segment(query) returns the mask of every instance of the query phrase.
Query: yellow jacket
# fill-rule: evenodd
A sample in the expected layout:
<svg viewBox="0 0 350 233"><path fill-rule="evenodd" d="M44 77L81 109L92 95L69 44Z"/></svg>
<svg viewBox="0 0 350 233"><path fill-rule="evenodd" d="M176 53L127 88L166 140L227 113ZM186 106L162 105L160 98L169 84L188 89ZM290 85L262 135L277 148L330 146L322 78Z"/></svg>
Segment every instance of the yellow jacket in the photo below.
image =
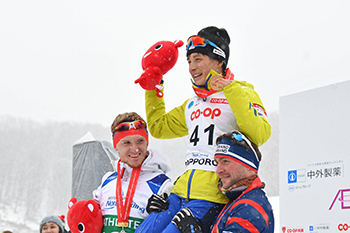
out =
<svg viewBox="0 0 350 233"><path fill-rule="evenodd" d="M258 94L254 90L254 86L244 81L237 81L235 80L223 89L223 93L234 115L235 119L234 125L238 127L237 129L228 129L227 133L231 130L239 130L248 137L251 141L260 146L269 139L271 132L271 127L266 116L265 110ZM186 116L185 111L190 107L194 99L199 97L188 99L181 105L166 113L164 98L157 98L155 90L146 91L145 97L146 103L146 112L148 127L150 132L153 137L161 139L168 139L182 137L190 134L186 120L191 116ZM218 190L217 186L219 178L215 172L205 170L191 169L188 170L176 180L173 192L185 198L194 199L201 199L219 203L227 203L226 197Z"/></svg>

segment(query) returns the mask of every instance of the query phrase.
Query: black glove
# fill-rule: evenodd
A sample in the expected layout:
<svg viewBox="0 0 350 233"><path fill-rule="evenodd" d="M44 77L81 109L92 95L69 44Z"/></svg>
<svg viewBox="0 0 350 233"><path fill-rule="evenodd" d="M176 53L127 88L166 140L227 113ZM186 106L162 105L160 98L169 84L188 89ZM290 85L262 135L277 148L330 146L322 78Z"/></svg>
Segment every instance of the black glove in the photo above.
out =
<svg viewBox="0 0 350 233"><path fill-rule="evenodd" d="M152 195L148 200L146 210L149 214L155 212L161 212L167 210L169 206L169 202L167 201L167 197L168 197L167 193L163 193L162 195L152 194Z"/></svg>
<svg viewBox="0 0 350 233"><path fill-rule="evenodd" d="M195 218L193 214L189 208L184 208L175 215L172 221L173 225L174 223L181 233L201 233L201 229Z"/></svg>

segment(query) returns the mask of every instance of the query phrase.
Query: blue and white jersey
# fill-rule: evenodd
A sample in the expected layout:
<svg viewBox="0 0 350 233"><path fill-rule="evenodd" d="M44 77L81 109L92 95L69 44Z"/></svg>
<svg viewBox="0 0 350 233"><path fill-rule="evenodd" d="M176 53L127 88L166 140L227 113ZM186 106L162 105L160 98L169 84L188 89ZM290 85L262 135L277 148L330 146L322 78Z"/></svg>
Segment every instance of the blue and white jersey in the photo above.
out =
<svg viewBox="0 0 350 233"><path fill-rule="evenodd" d="M171 170L170 166L167 162L157 151L148 149L149 154L143 163L133 199L130 212L128 229L129 227L131 229L126 232L132 231L133 232L142 222L148 215L146 209L148 198L153 194L161 194L165 192L169 193L172 187L172 183L170 179L166 174ZM103 233L119 232L122 229L118 227L118 220L116 204L116 194L117 172L109 172L103 177L101 185L93 193L94 199L100 206L104 221ZM120 166L125 168L121 181L122 185L122 193L123 201L125 201L126 196L132 172L132 168L121 161ZM118 166L117 160L115 165Z"/></svg>

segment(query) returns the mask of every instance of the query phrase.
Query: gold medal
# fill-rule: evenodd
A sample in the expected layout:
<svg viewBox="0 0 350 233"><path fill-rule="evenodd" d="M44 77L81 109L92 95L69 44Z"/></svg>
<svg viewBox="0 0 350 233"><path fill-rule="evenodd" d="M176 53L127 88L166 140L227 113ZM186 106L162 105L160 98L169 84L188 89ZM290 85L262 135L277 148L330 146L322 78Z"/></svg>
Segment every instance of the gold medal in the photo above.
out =
<svg viewBox="0 0 350 233"><path fill-rule="evenodd" d="M214 81L221 78L226 78L224 77L212 69L211 69L208 74L206 80L206 86L207 90L210 90L219 91L223 89L223 85L216 83L214 83Z"/></svg>
<svg viewBox="0 0 350 233"><path fill-rule="evenodd" d="M118 222L118 227L123 227L121 228L128 227L128 222Z"/></svg>
<svg viewBox="0 0 350 233"><path fill-rule="evenodd" d="M209 85L210 89L212 89L216 91L219 91L223 89L223 86L222 85L217 83L213 83L214 81L218 79L222 78L224 77L219 74L216 75L212 76L209 81Z"/></svg>

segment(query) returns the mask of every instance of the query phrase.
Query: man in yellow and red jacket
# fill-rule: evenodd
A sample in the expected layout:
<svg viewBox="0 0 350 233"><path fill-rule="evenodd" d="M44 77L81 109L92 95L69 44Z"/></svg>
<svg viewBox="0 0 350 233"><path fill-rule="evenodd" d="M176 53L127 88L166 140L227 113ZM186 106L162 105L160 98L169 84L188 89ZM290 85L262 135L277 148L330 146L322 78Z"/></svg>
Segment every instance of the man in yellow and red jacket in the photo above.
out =
<svg viewBox="0 0 350 233"><path fill-rule="evenodd" d="M192 78L192 83L196 96L186 100L182 105L166 113L164 99L157 96L155 90L145 91L147 121L151 135L156 138L167 139L182 137L188 135L189 139L185 157L186 170L184 174L178 177L170 196L165 200L158 196L151 197L148 204L150 212L156 212L149 215L143 223L137 228L135 232L163 232L177 232L177 228L171 221L177 212L184 208L190 208L200 225L203 232L209 232L210 226L228 199L217 187L220 178L215 172L217 165L214 158L216 148L215 141L218 136L233 130L238 130L245 134L251 141L260 146L269 139L271 132L271 127L267 119L265 110L259 96L255 91L253 85L243 81L234 80L233 75L227 67L230 38L225 29L214 27L206 27L193 36L189 37L186 48L190 74Z"/></svg>

